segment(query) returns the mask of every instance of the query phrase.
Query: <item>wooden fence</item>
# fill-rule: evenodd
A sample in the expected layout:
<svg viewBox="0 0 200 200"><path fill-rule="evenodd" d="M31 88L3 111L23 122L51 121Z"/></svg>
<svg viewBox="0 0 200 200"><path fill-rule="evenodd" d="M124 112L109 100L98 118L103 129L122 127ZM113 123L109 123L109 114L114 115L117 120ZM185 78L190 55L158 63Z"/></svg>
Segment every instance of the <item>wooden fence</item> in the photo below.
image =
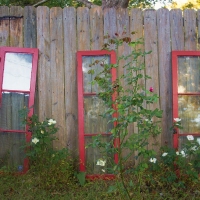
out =
<svg viewBox="0 0 200 200"><path fill-rule="evenodd" d="M8 7L2 6L0 9L0 46L27 47L37 47L39 50L39 57L36 96L36 111L42 121L45 117L53 118L57 121L59 129L58 136L59 140L54 145L61 147L68 147L73 150L77 149L78 132L77 131L78 124L77 119L77 89L76 66L76 52L79 50L100 50L104 41L103 36L108 33L112 37L117 33L122 33L125 26L128 36L133 30L137 34L131 35L132 39L144 37L144 45L140 47L152 53L145 56L146 73L153 78L145 83L147 87L152 86L155 92L160 96L160 100L158 104L151 106L163 109L162 128L162 134L158 141L170 144L172 143L172 134L169 130L172 122L172 115L171 50L195 50L199 49L200 21L200 11L197 11L189 9L184 11L161 9L157 10L149 9L143 11L139 9L123 9L117 10L113 9L109 9L102 11L101 8L77 8L67 7L63 9L59 8L37 7L39 8L29 7ZM125 45L119 49L119 54L127 53L130 49ZM4 16L24 16L17 19L11 18L9 19ZM119 68L117 73L123 73L123 68Z"/></svg>

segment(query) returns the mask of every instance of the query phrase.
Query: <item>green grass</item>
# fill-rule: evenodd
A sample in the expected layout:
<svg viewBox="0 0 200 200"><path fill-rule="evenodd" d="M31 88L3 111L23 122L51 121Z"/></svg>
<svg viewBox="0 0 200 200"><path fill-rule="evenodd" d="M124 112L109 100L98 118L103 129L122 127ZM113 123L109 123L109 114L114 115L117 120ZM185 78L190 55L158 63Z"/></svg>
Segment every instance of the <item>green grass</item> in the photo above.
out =
<svg viewBox="0 0 200 200"><path fill-rule="evenodd" d="M87 182L84 186L80 186L79 183L74 180L73 182L66 185L63 185L62 189L57 190L57 189L53 187L47 190L41 188L41 181L39 177L33 173L27 173L26 175L18 176L14 176L8 173L2 173L0 176L0 200L103 200L101 199L110 200L127 200L126 196L119 191L118 190L112 193L107 192L110 185L112 185L117 181L106 181L98 180L100 181ZM133 186L131 193L133 200L143 200L141 199L150 200L189 200L200 199L200 191L198 187L193 191L182 189L184 190L177 190L159 189L160 190L153 189L149 190L146 186L141 191L139 195L137 191Z"/></svg>

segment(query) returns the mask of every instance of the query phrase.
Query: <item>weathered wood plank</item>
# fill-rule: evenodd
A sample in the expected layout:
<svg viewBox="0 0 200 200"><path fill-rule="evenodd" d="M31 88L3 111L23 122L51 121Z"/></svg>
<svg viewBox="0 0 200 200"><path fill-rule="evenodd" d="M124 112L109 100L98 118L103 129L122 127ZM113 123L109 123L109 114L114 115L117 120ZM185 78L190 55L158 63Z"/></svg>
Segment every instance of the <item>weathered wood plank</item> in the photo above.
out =
<svg viewBox="0 0 200 200"><path fill-rule="evenodd" d="M10 129L11 127L11 118L10 120L11 112L11 107L10 94L2 94L2 99L0 111L0 128L3 129ZM0 20L0 46L9 46L9 21L8 19L6 20ZM11 146L7 145L7 142L8 138L6 133L0 132L0 160L3 160L0 162L0 166L3 167L3 166L6 162L7 153L7 149ZM9 7L3 6L1 6L0 9L0 17L9 16ZM6 106L9 105L9 107Z"/></svg>
<svg viewBox="0 0 200 200"><path fill-rule="evenodd" d="M33 48L37 47L37 36L36 17L36 8L31 6L26 6L24 9L24 47ZM37 113L38 113L39 108L38 107L39 105L38 98L35 98L34 107L34 112ZM38 82L36 82L36 85L35 96L38 96Z"/></svg>
<svg viewBox="0 0 200 200"><path fill-rule="evenodd" d="M173 126L172 125L172 87L171 66L171 55L170 36L170 25L169 10L165 9L160 9L157 11L157 15L158 37L158 51L159 65L160 95L160 104L162 111L163 109L162 126L162 145L167 144L171 145L172 143L172 134L170 134L169 127Z"/></svg>
<svg viewBox="0 0 200 200"><path fill-rule="evenodd" d="M90 22L91 38L91 50L98 50L102 49L103 43L103 36L104 38L103 31L103 13L101 8L99 7L95 7L91 9L90 10Z"/></svg>
<svg viewBox="0 0 200 200"><path fill-rule="evenodd" d="M0 46L9 46L9 21L10 20L6 19L7 20L4 19L0 20ZM0 17L8 16L9 14L9 7L5 6L0 6Z"/></svg>
<svg viewBox="0 0 200 200"><path fill-rule="evenodd" d="M42 122L45 118L51 118L52 116L52 110L51 85L51 78L50 80L51 75L50 60L51 60L50 53L50 9L47 7L37 7L37 47L39 50L38 71L37 83L38 85L38 112L39 118Z"/></svg>
<svg viewBox="0 0 200 200"><path fill-rule="evenodd" d="M10 6L10 11L9 15L12 16L21 17L23 18L12 19L11 17L10 22L10 33L9 37L10 41L9 42L9 46L18 47L23 47L23 21L24 23L23 16L23 8L18 6L12 6L11 8ZM14 164L15 161L16 163L16 159L20 160L19 159L20 150L19 145L21 139L19 134L11 133L8 134L9 140L10 148L9 148L11 152L10 162L12 164ZM11 111L13 111L11 116L9 120L11 120L12 124L13 125L16 121L16 125L18 123L15 118L15 117L18 113L18 110L12 109L12 106L16 106L15 101L16 103L16 98L14 95L10 94L8 95L11 95ZM12 150L14 147L16 145L15 151L16 152L12 152ZM18 144L17 147L16 144L17 144Z"/></svg>
<svg viewBox="0 0 200 200"><path fill-rule="evenodd" d="M117 34L117 14L115 9L113 8L109 8L111 9L104 9L104 36L109 35L111 39L112 38L116 37L115 34L116 32ZM104 42L105 44L107 41L107 39L105 39ZM113 48L114 50L114 45Z"/></svg>
<svg viewBox="0 0 200 200"><path fill-rule="evenodd" d="M143 36L143 26L144 20L143 15L143 11L140 9L134 8L136 9L131 9L130 14L130 33L134 32L135 33L130 35L132 40L134 41L139 39L141 38L142 40ZM138 45L139 50L140 49L144 49L144 45L143 44L139 44L141 45Z"/></svg>
<svg viewBox="0 0 200 200"><path fill-rule="evenodd" d="M23 47L23 18L19 18L17 19L11 19L10 22L10 46L17 47ZM11 7L10 8L10 15L13 16L19 16L17 17L23 16L23 8L18 6L13 6Z"/></svg>
<svg viewBox="0 0 200 200"><path fill-rule="evenodd" d="M76 42L76 9L72 7L68 7L63 9L63 16L64 38L64 55L65 83L65 121L67 140L67 146L70 150L75 151L78 149L78 134L77 107L78 107L77 102L77 80L76 76L77 72L76 63L76 53L77 49ZM77 154L77 152L74 153Z"/></svg>
<svg viewBox="0 0 200 200"><path fill-rule="evenodd" d="M126 9L118 9L116 14L117 22L117 31L116 33L121 37L128 37L130 36L129 29L130 29L129 24L129 17L128 10ZM119 57L123 55L125 56L129 55L131 50L127 43L124 42L118 49L118 55ZM118 75L119 77L125 74L126 74L126 68L122 67L129 61L120 60L119 65L118 71ZM122 81L122 84L125 88L125 84L124 81Z"/></svg>
<svg viewBox="0 0 200 200"><path fill-rule="evenodd" d="M145 65L146 75L150 76L152 78L147 80L146 81L146 89L149 90L151 86L152 87L153 87L155 93L159 95L159 85L158 66L158 42L157 38L158 36L156 18L156 11L152 9L149 9L144 11L144 40L145 52L150 52L152 53L146 55L145 58ZM149 148L152 149L158 149L159 146L161 142L161 136L157 136L157 138L149 138ZM160 107L159 103L155 103L155 104L150 105L149 109L153 110Z"/></svg>
<svg viewBox="0 0 200 200"><path fill-rule="evenodd" d="M119 35L119 38L128 37L130 37L129 17L129 11L126 9L118 9L116 13L117 34ZM129 45L125 42L117 49L118 57L130 55L131 49ZM131 60L125 60L123 59L119 61L118 73L118 77L120 77L127 74L127 67L123 67ZM120 79L122 80L120 81L124 89L124 91L128 89L128 87L124 79ZM128 155L129 151L130 150L124 149L122 153L124 156ZM129 127L129 132L126 138L128 138L129 134L130 134L134 133L130 131L132 131ZM127 140L123 138L120 138L125 141ZM133 162L131 158L131 162L133 165ZM125 164L128 165L128 163Z"/></svg>
<svg viewBox="0 0 200 200"><path fill-rule="evenodd" d="M200 47L200 10L197 10L197 32L198 36L197 41L197 48L199 51Z"/></svg>
<svg viewBox="0 0 200 200"><path fill-rule="evenodd" d="M77 38L78 50L90 50L90 31L89 22L89 9L87 8L78 8L77 11Z"/></svg>
<svg viewBox="0 0 200 200"><path fill-rule="evenodd" d="M185 38L184 37L185 41L185 50L196 50L197 48L197 40L196 23L196 11L191 9L187 9L183 11L184 20L184 24Z"/></svg>
<svg viewBox="0 0 200 200"><path fill-rule="evenodd" d="M184 30L183 23L182 10L178 9L174 9L170 11L170 18L171 34L171 40L172 50L184 50Z"/></svg>
<svg viewBox="0 0 200 200"><path fill-rule="evenodd" d="M60 8L51 8L50 13L50 50L51 64L50 62L51 70L51 77L52 99L52 118L54 118L57 122L57 126L59 127L59 131L57 133L58 141L54 141L54 146L58 148L62 148L66 147L67 143L67 139L65 131L65 114L64 93L64 81L63 52L63 26L62 9Z"/></svg>
<svg viewBox="0 0 200 200"><path fill-rule="evenodd" d="M24 47L30 47L35 48L37 45L36 34L37 36L36 29L36 10L35 8L31 6L28 6L24 8Z"/></svg>

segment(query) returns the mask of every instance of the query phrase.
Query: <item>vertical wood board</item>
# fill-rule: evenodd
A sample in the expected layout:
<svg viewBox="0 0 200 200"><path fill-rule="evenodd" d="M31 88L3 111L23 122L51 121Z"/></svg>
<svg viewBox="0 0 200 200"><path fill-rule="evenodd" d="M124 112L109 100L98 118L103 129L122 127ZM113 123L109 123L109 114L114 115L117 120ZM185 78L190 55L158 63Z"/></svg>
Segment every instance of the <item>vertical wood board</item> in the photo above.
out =
<svg viewBox="0 0 200 200"><path fill-rule="evenodd" d="M159 54L158 56L159 60L159 64L160 94L160 102L161 110L163 110L162 125L162 145L166 144L171 145L172 143L172 136L170 133L169 129L172 125L172 86L171 65L171 46L169 40L170 42L170 25L169 10L165 9L159 9L157 12L157 16L158 38L158 50Z"/></svg>
<svg viewBox="0 0 200 200"><path fill-rule="evenodd" d="M51 60L50 55L50 9L47 7L38 7L37 10L37 48L39 49L38 70L37 82L38 86L38 91L37 95L38 103L38 112L39 118L42 122L45 118L51 118L52 114L52 108L51 110L52 105L51 90L51 78L50 80L51 75L51 71L50 64Z"/></svg>
<svg viewBox="0 0 200 200"><path fill-rule="evenodd" d="M196 23L196 11L191 9L187 9L183 11L184 20L184 24L185 40L185 50L196 50L197 48L197 40Z"/></svg>
<svg viewBox="0 0 200 200"><path fill-rule="evenodd" d="M151 77L151 79L147 79L145 82L146 88L146 90L149 90L151 86L152 88L153 86L153 92L158 95L159 95L159 86L158 65L158 41L157 36L158 38L157 26L156 15L156 11L152 9L149 9L144 11L144 47L145 52L150 52L149 54L145 55L145 73L146 75ZM161 142L161 137L160 135L155 138L151 137L148 141L149 143L148 148L157 150ZM147 105L147 108L153 110L160 107L159 103L153 103L155 104ZM154 120L156 119L151 119Z"/></svg>
<svg viewBox="0 0 200 200"><path fill-rule="evenodd" d="M184 30L183 23L182 10L178 9L174 9L170 11L170 19L171 35L171 46L172 50L184 50Z"/></svg>
<svg viewBox="0 0 200 200"><path fill-rule="evenodd" d="M64 57L65 89L65 122L67 138L67 146L70 150L75 151L77 150L78 146L77 141L78 143L78 128L77 123L78 125L77 116L77 100L77 80L76 76L77 72L76 63L76 53L77 49L76 42L76 11L73 7L63 8L63 17L64 39Z"/></svg>
<svg viewBox="0 0 200 200"><path fill-rule="evenodd" d="M197 49L200 50L200 10L197 10L197 36L198 34L197 42L198 46L197 44Z"/></svg>
<svg viewBox="0 0 200 200"><path fill-rule="evenodd" d="M63 54L63 26L62 9L60 8L51 8L50 11L50 55L51 61L50 65L51 69L51 86L52 92L51 90L52 100L52 118L53 118L58 122L57 125L59 129L59 130L56 135L58 137L58 141L54 141L54 146L60 149L66 147L67 143L67 139L65 129L65 114L64 93L64 79Z"/></svg>
<svg viewBox="0 0 200 200"><path fill-rule="evenodd" d="M36 33L36 10L35 8L31 6L28 6L24 8L24 47L35 48L37 46Z"/></svg>
<svg viewBox="0 0 200 200"><path fill-rule="evenodd" d="M109 9L104 9L104 36L108 35L111 38L116 38L115 33L117 33L117 14L115 9L111 8ZM104 43L107 43L107 39L106 40L105 38ZM114 49L114 44L113 46L110 47Z"/></svg>
<svg viewBox="0 0 200 200"><path fill-rule="evenodd" d="M0 46L9 46L9 20L7 19L0 19ZM0 17L4 17L9 15L9 7L5 6L0 6Z"/></svg>
<svg viewBox="0 0 200 200"><path fill-rule="evenodd" d="M23 8L18 6L14 6L10 7L10 15L12 16L16 16L21 17L23 18L11 19L10 20L10 46L17 47L23 47L23 41L24 39L23 34L24 12Z"/></svg>
<svg viewBox="0 0 200 200"><path fill-rule="evenodd" d="M103 13L101 8L100 7L90 8L90 21L91 39L91 50L101 50L103 45L104 36L103 27Z"/></svg>
<svg viewBox="0 0 200 200"><path fill-rule="evenodd" d="M90 50L90 35L89 18L90 20L89 13L89 9L87 8L78 8L77 11L77 44L78 50Z"/></svg>

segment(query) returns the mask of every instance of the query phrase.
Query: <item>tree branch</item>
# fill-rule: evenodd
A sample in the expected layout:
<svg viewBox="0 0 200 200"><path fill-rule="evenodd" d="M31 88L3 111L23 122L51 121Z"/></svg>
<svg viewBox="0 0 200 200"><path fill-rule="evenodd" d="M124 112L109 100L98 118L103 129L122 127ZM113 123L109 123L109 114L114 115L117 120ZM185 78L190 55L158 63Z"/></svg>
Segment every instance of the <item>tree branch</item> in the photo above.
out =
<svg viewBox="0 0 200 200"><path fill-rule="evenodd" d="M49 0L43 0L33 5L35 7L39 5L48 1Z"/></svg>
<svg viewBox="0 0 200 200"><path fill-rule="evenodd" d="M90 8L94 6L94 4L93 3L88 1L89 0L77 0L78 2L83 3L86 7Z"/></svg>

